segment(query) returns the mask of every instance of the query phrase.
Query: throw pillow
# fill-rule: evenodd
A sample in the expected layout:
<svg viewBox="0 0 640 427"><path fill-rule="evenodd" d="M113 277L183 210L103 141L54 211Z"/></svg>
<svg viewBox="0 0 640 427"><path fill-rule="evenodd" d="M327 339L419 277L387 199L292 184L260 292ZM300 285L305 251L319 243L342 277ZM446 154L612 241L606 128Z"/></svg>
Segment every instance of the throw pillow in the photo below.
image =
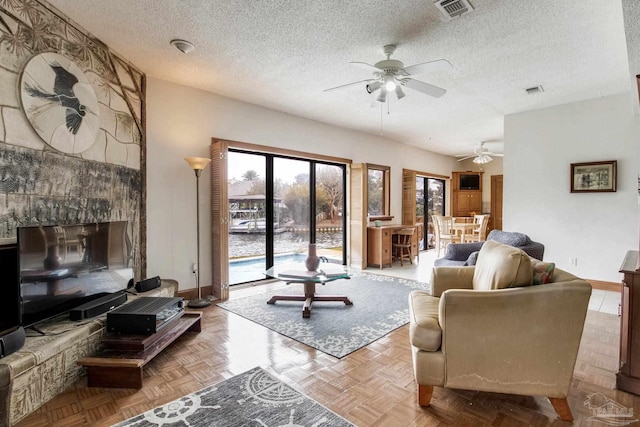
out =
<svg viewBox="0 0 640 427"><path fill-rule="evenodd" d="M464 265L467 266L473 266L477 263L477 259L479 252L480 251L475 251L470 254ZM448 245L451 246L453 245Z"/></svg>
<svg viewBox="0 0 640 427"><path fill-rule="evenodd" d="M472 281L474 290L490 290L524 286L528 286L532 284L532 267L530 257L523 251L514 247L489 240L485 242L479 252Z"/></svg>
<svg viewBox="0 0 640 427"><path fill-rule="evenodd" d="M548 263L540 261L534 258L531 258L532 267L533 271L533 285L547 284L552 282L552 277L555 267L555 263Z"/></svg>

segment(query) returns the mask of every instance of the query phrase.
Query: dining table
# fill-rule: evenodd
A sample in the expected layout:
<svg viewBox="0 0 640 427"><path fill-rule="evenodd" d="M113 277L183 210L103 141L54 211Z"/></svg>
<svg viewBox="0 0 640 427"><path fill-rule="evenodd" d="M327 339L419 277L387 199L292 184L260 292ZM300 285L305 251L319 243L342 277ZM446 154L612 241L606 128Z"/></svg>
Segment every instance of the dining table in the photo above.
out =
<svg viewBox="0 0 640 427"><path fill-rule="evenodd" d="M460 237L460 241L464 243L467 242L466 238L467 234L473 234L473 232L478 226L478 224L471 222L465 222L453 221L450 227L452 231L454 231Z"/></svg>

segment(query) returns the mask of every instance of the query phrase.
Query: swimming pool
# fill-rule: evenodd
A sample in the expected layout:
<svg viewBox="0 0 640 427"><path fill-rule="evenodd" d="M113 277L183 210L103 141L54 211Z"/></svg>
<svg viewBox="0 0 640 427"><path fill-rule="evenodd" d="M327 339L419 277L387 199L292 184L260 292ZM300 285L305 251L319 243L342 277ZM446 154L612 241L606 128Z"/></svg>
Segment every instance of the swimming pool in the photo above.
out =
<svg viewBox="0 0 640 427"><path fill-rule="evenodd" d="M258 280L262 280L267 277L263 274L266 270L265 262L265 256L260 257L254 257L230 260L229 265L229 283L232 285ZM306 254L300 253L275 254L274 260L276 264L287 262L303 262L306 258Z"/></svg>
<svg viewBox="0 0 640 427"><path fill-rule="evenodd" d="M266 271L265 260L265 256L253 257L230 260L229 265L229 282L231 286L238 284L265 279L266 277L264 273ZM285 253L275 255L274 260L275 264L280 264L290 262L298 262L303 263L307 256L305 253ZM331 262L336 262L341 263L339 259L330 259Z"/></svg>

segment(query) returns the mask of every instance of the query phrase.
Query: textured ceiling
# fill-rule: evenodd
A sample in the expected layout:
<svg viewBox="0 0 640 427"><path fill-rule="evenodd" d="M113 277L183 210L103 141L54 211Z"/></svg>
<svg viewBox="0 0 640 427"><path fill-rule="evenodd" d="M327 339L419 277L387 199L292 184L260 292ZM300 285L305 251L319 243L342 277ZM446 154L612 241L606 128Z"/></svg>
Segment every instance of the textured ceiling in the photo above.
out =
<svg viewBox="0 0 640 427"><path fill-rule="evenodd" d="M448 155L471 152L482 141L502 141L504 115L623 92L629 89L631 64L627 58L624 23L635 22L623 18L623 7L619 0L471 0L476 10L460 18L445 22L431 0L370 0L366 1L322 0L108 0L50 0L51 4L144 71L148 75L318 121L375 134ZM326 93L324 89L372 77L370 72L348 63L355 60L372 64L383 59L382 45L398 44L393 57L409 65L445 58L454 68L421 75L417 78L448 90L444 96L437 99L406 88L406 97L397 102L394 95L383 110L373 96L366 93L363 83ZM197 49L186 56L168 44L173 38L188 39ZM637 0L622 0L625 14L638 17ZM545 92L528 96L523 89L541 84ZM487 144L488 149L501 151L500 144ZM638 41L637 34L627 34L627 39Z"/></svg>

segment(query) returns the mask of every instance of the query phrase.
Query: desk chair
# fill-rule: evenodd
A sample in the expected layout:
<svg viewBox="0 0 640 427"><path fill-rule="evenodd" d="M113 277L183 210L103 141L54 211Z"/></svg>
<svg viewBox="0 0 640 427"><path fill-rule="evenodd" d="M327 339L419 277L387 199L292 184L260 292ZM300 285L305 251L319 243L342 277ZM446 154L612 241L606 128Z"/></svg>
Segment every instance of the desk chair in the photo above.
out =
<svg viewBox="0 0 640 427"><path fill-rule="evenodd" d="M403 267L403 260L408 259L412 265L412 256L411 252L412 238L415 232L415 227L408 227L397 231L395 234L396 238L396 241L392 243L392 251L394 259L400 259L401 265Z"/></svg>

